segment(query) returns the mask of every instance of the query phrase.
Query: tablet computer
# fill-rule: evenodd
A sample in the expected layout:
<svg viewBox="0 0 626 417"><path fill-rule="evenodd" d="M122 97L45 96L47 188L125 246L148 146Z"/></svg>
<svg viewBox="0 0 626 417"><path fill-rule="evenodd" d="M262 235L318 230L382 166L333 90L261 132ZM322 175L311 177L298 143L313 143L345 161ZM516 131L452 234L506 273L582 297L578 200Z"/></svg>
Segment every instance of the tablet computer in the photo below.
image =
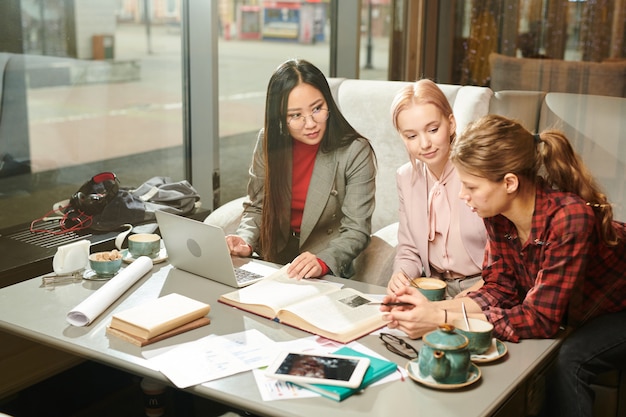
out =
<svg viewBox="0 0 626 417"><path fill-rule="evenodd" d="M295 352L282 352L266 370L266 375L272 378L298 383L299 382L340 386L358 389L369 366L369 359L362 357L327 354L315 354Z"/></svg>

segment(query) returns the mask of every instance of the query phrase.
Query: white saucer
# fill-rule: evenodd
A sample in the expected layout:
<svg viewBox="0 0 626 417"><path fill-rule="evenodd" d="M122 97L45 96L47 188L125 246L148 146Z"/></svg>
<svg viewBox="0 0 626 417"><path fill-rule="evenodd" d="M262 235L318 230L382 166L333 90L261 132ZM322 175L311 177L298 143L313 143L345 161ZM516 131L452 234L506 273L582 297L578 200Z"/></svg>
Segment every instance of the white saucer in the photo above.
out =
<svg viewBox="0 0 626 417"><path fill-rule="evenodd" d="M97 275L96 272L91 269L87 268L84 272L83 275L83 279L91 281L107 281L111 279L121 271L123 269L118 270L113 276L109 277L102 277Z"/></svg>
<svg viewBox="0 0 626 417"><path fill-rule="evenodd" d="M420 374L418 362L417 360L412 360L407 363L406 368L410 378L419 383L437 389L454 389L464 387L472 384L478 381L481 377L481 371L479 367L473 363L471 363L467 382L453 384L439 383L429 376L425 377Z"/></svg>
<svg viewBox="0 0 626 417"><path fill-rule="evenodd" d="M154 264L160 263L165 261L169 258L168 257L166 249L162 246L159 253L156 257L152 259L153 264ZM125 250L122 250L123 261L127 263L131 263L136 260L129 252L128 249L123 249Z"/></svg>
<svg viewBox="0 0 626 417"><path fill-rule="evenodd" d="M472 362L477 363L486 363L495 361L503 357L507 352L507 348L505 344L499 340L493 337L492 345L486 353L480 354L472 354L471 357Z"/></svg>

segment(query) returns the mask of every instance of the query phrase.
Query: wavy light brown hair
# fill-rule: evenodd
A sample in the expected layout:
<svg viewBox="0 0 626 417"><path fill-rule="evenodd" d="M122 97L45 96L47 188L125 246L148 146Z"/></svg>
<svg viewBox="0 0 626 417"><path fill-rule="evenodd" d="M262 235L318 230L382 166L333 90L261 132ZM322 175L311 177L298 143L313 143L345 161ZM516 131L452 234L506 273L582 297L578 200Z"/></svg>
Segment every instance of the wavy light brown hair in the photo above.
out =
<svg viewBox="0 0 626 417"><path fill-rule="evenodd" d="M564 133L558 130L545 130L539 135L533 135L518 122L499 115L487 115L469 124L452 146L451 159L454 163L470 174L495 182L501 182L507 173L516 174L521 182L536 184L539 175L552 187L562 191L577 194L594 209L602 240L611 247L618 244L617 234L613 226L613 213L611 204L582 160L576 153Z"/></svg>

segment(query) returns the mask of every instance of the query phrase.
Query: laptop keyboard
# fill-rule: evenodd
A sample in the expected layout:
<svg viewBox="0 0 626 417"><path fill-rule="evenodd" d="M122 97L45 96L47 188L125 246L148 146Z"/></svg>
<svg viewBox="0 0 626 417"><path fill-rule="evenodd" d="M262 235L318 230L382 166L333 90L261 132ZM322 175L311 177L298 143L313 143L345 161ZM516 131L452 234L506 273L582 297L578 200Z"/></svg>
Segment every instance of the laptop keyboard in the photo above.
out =
<svg viewBox="0 0 626 417"><path fill-rule="evenodd" d="M238 283L242 284L256 279L264 277L263 276L263 275L243 269L239 268L234 268L236 278Z"/></svg>

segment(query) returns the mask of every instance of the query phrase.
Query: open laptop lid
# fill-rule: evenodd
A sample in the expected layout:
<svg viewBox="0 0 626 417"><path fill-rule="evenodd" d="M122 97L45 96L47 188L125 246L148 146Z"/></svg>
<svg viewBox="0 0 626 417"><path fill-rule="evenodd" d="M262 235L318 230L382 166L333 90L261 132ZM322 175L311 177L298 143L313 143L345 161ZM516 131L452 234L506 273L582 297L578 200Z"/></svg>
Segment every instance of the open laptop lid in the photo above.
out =
<svg viewBox="0 0 626 417"><path fill-rule="evenodd" d="M224 284L236 288L241 287L236 279L233 262L226 241L224 232L221 228L182 216L161 211L156 211L156 217L170 263L177 268ZM263 276L258 279L245 282L245 286L264 278ZM241 259L243 264L251 261L248 259Z"/></svg>

